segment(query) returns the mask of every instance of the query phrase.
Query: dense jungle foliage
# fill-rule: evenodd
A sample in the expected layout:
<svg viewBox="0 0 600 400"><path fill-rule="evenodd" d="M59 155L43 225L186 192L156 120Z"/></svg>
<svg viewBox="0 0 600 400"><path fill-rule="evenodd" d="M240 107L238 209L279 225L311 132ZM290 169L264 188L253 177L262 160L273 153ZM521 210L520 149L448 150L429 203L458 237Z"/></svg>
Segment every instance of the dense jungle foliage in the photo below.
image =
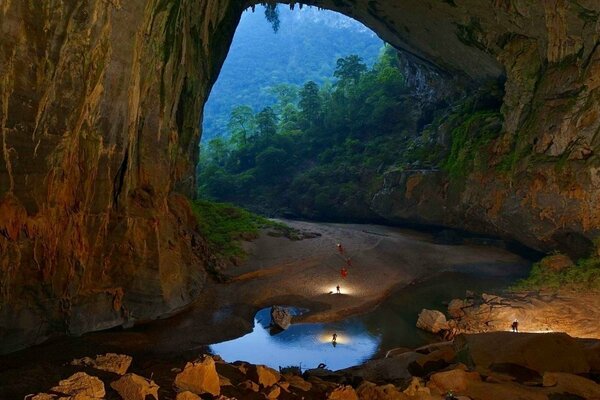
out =
<svg viewBox="0 0 600 400"><path fill-rule="evenodd" d="M374 220L368 205L373 190L381 184L382 174L391 168L447 169L451 175L459 178L477 162L477 148L488 142L500 128L498 108L475 107L472 102L464 102L449 119L457 126L452 133L458 146L443 145L433 130L423 126L423 110L406 83L401 70L397 52L387 46L371 69L356 55L338 58L331 82L321 85L309 80L300 88L283 84L276 87L277 102L257 112L247 105L239 105L232 111L228 124L229 136L212 139L203 145L199 170L200 197L232 202L269 216L298 216L317 219L337 220L351 215L354 220ZM437 115L435 109L428 113L430 126L440 125L443 114Z"/></svg>
<svg viewBox="0 0 600 400"><path fill-rule="evenodd" d="M358 54L370 67L376 61L383 42L371 31L358 22L338 13L304 6L301 10L297 6L293 11L287 6L277 6L273 4L269 7L257 6L255 12L249 10L244 13L236 32L231 48L204 110L203 131L203 141L228 134L227 127L230 113L236 105L243 104L250 106L256 112L276 101L276 88L280 83L299 85L311 80L320 85L331 78L338 58L347 54Z"/></svg>

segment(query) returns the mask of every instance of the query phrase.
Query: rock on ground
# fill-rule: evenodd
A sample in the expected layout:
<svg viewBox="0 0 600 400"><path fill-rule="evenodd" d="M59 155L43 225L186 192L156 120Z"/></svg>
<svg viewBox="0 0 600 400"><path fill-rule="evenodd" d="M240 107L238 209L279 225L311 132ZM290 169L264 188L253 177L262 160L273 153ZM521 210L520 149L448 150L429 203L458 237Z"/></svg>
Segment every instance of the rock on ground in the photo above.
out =
<svg viewBox="0 0 600 400"><path fill-rule="evenodd" d="M449 329L449 327L445 315L439 311L435 310L431 310L423 309L419 315L416 326L421 329L434 333L439 333L440 331Z"/></svg>
<svg viewBox="0 0 600 400"><path fill-rule="evenodd" d="M408 396L398 391L398 390L395 386L390 384L382 386L377 386L376 384L366 381L365 381L357 388L356 392L359 399L364 400L408 400Z"/></svg>
<svg viewBox="0 0 600 400"><path fill-rule="evenodd" d="M182 372L177 375L175 379L175 385L182 390L187 390L197 394L208 393L217 396L220 394L220 381L213 358L209 356L204 356L201 360L189 363L187 363Z"/></svg>
<svg viewBox="0 0 600 400"><path fill-rule="evenodd" d="M71 365L88 366L96 369L116 373L114 374L125 375L132 362L132 356L112 353L108 353L104 355L97 355L95 359L89 357L85 357L80 359L76 359L71 362Z"/></svg>
<svg viewBox="0 0 600 400"><path fill-rule="evenodd" d="M580 342L563 333L530 334L526 333L493 332L483 334L461 335L456 338L454 344L456 353L468 358L468 362L476 365L478 369L487 369L493 364L516 364L540 372L554 372L587 373L590 369L583 346Z"/></svg>
<svg viewBox="0 0 600 400"><path fill-rule="evenodd" d="M263 387L268 387L272 386L278 382L281 377L279 373L273 369L263 365L249 365L247 373L248 378L257 383Z"/></svg>
<svg viewBox="0 0 600 400"><path fill-rule="evenodd" d="M79 400L84 400L103 399L105 395L105 390L104 383L99 379L97 377L91 376L83 372L78 372L66 379L59 381L58 386L51 388L51 391L70 396Z"/></svg>
<svg viewBox="0 0 600 400"><path fill-rule="evenodd" d="M176 400L201 400L201 398L197 395L189 391L183 391L185 392L178 393L176 397Z"/></svg>
<svg viewBox="0 0 600 400"><path fill-rule="evenodd" d="M154 381L132 373L125 375L110 385L120 395L123 400L149 400L151 395L156 400L158 400L158 392L159 386Z"/></svg>
<svg viewBox="0 0 600 400"><path fill-rule="evenodd" d="M600 399L600 385L589 379L568 373L552 372L546 372L543 376L543 386L548 388L547 392L558 394L567 393L587 399Z"/></svg>
<svg viewBox="0 0 600 400"><path fill-rule="evenodd" d="M327 400L359 400L355 390L350 386L340 386L331 391L327 396Z"/></svg>
<svg viewBox="0 0 600 400"><path fill-rule="evenodd" d="M287 308L278 306L273 306L271 310L271 318L273 325L285 330L291 325L291 320L292 316Z"/></svg>
<svg viewBox="0 0 600 400"><path fill-rule="evenodd" d="M440 392L444 393L448 391L461 392L466 390L470 381L481 381L480 375L476 372L468 372L461 369L456 369L448 371L440 372L431 375L430 380L427 386L430 388L438 389Z"/></svg>

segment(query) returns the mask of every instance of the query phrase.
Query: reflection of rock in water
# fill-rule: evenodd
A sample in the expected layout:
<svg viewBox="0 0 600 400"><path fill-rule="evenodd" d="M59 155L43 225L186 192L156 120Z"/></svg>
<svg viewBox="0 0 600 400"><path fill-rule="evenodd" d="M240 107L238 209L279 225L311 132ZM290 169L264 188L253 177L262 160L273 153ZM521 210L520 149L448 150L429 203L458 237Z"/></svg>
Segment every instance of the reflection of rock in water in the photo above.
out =
<svg viewBox="0 0 600 400"><path fill-rule="evenodd" d="M285 330L277 326L273 325L271 325L268 331L271 336L274 336L283 332Z"/></svg>

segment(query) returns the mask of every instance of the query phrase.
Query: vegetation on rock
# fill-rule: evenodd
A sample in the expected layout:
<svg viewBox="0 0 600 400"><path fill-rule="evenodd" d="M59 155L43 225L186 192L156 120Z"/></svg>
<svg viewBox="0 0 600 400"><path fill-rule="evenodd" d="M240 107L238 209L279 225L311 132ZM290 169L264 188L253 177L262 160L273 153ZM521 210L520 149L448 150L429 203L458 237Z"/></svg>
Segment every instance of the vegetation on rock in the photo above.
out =
<svg viewBox="0 0 600 400"><path fill-rule="evenodd" d="M300 88L283 84L276 87L277 103L256 113L248 105L239 105L232 111L228 125L229 138L216 138L203 145L199 168L200 196L234 203L266 215L288 215L314 219L367 221L377 219L369 204L374 193L381 188L383 174L389 170L423 169L434 170L443 169L453 178L465 178L472 170L487 168L486 146L500 134L502 119L499 111L501 90L493 88L463 99L449 107L447 103L440 104L420 100L416 90L407 83L398 53L389 46L381 54L378 61L370 69L356 54L338 59L332 79L335 83L319 85L310 80Z"/></svg>
<svg viewBox="0 0 600 400"><path fill-rule="evenodd" d="M558 270L554 270L543 265L543 260L534 264L529 276L516 284L513 290L556 290L560 289L575 290L600 291L600 257L590 257L581 259L577 263Z"/></svg>

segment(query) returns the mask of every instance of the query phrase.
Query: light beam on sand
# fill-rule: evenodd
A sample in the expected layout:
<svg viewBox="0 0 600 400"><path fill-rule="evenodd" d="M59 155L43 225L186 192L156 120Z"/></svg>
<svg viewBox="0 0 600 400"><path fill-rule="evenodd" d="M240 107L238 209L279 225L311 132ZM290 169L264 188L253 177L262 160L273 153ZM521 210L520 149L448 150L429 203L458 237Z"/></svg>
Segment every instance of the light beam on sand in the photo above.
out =
<svg viewBox="0 0 600 400"><path fill-rule="evenodd" d="M335 284L334 286L327 286L323 287L322 291L328 294L337 294L351 295L355 292L352 287L340 285L340 291L338 294L337 289Z"/></svg>
<svg viewBox="0 0 600 400"><path fill-rule="evenodd" d="M351 337L343 333L337 333L336 331L337 335L336 344L341 344L346 345L351 343L352 342ZM329 332L331 333L323 333L318 336L318 341L322 343L332 343L333 332Z"/></svg>

